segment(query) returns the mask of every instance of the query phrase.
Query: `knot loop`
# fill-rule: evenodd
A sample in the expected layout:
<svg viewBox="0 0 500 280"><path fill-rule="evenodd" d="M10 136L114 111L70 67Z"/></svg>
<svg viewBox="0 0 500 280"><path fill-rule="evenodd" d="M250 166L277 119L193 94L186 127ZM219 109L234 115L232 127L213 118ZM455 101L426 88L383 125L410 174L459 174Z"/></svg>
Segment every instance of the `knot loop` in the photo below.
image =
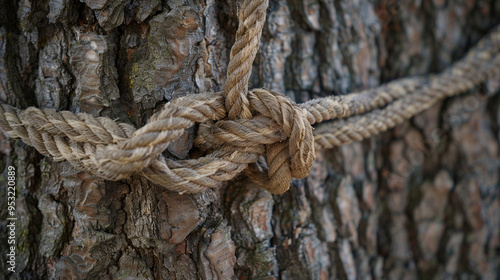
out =
<svg viewBox="0 0 500 280"><path fill-rule="evenodd" d="M280 130L287 139L266 145L266 155L268 167L268 174L269 180L258 179L252 174L247 172L251 178L256 179L272 193L282 193L288 190L292 176L299 179L307 177L315 159L314 142L314 138L311 126L307 118L307 112L301 108L290 99L280 93L263 89L255 89L249 95L250 104L252 108L257 111L260 115L271 118L280 128ZM255 168L249 169L255 172Z"/></svg>
<svg viewBox="0 0 500 280"><path fill-rule="evenodd" d="M255 154L255 159L259 156L266 156L267 166L258 165L256 160L252 162L246 172L251 179L257 182L272 193L282 193L289 189L291 178L303 178L307 176L315 159L314 144L314 138L311 126L307 118L307 112L301 108L290 99L280 93L263 89L256 89L248 93L249 107L254 118L250 119L222 120L215 122L206 122L200 126L196 140L195 145L204 150L212 150L232 152L240 151L243 147L249 152Z"/></svg>

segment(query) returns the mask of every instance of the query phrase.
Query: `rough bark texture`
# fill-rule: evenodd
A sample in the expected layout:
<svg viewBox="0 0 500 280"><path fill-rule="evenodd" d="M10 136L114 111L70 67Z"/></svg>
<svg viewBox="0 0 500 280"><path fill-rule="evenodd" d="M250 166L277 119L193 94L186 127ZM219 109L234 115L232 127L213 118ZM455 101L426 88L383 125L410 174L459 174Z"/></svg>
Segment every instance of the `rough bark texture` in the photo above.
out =
<svg viewBox="0 0 500 280"><path fill-rule="evenodd" d="M283 195L271 195L244 178L195 195L180 195L158 187L137 176L120 182L105 181L73 170L68 164L54 162L19 141L10 140L0 133L0 183L0 251L6 252L6 176L9 164L17 168L17 273L7 274L5 252L0 257L1 279L63 278L68 279L329 279L499 279L500 271L499 125L499 80L491 80L467 95L447 99L422 114L380 136L332 150L318 152L316 162L308 179L293 181L291 189ZM232 0L0 0L0 100L21 107L34 106L109 116L139 126L167 101L185 94L220 90L224 84L228 55L237 25L237 3ZM500 1L490 0L272 0L268 12L268 16L250 87L262 86L282 92L298 102L317 97L365 89L399 77L439 71L458 58L500 20ZM173 157L187 158L194 129L164 152Z"/></svg>

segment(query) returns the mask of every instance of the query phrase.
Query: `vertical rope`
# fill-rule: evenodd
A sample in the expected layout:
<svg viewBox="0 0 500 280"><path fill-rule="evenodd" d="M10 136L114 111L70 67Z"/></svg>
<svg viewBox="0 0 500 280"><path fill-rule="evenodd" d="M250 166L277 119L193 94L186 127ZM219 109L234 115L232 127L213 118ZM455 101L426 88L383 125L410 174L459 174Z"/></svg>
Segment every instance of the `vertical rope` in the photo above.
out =
<svg viewBox="0 0 500 280"><path fill-rule="evenodd" d="M252 65L257 53L266 16L266 10L268 6L268 0L243 0L239 6L238 16L239 22L236 38L231 50L226 84L224 89L225 105L229 119L245 118L248 119L252 118L252 114L250 110L249 103L247 96L248 90L248 83L251 75Z"/></svg>

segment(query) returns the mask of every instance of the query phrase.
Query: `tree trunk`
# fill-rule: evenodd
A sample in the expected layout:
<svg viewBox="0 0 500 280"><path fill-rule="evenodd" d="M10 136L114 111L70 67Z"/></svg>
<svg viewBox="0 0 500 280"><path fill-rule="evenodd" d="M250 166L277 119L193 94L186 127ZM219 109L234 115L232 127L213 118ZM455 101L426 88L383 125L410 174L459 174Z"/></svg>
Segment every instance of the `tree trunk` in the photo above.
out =
<svg viewBox="0 0 500 280"><path fill-rule="evenodd" d="M499 125L498 80L490 80L470 93L442 101L416 117L379 136L319 153L309 177L293 181L290 190L282 195L271 195L243 176L220 187L192 195L173 193L138 176L117 182L107 181L74 170L70 164L41 156L33 148L0 133L1 207L0 257L1 279L277 279L500 279ZM0 100L19 107L35 106L110 117L139 127L167 101L188 94L222 90L230 52L237 26L237 1L195 0L0 0ZM464 55L466 51L500 21L500 1L491 0L451 1L427 0L271 0L259 52L253 68L250 88L263 87L284 93L298 103L328 95L339 95L374 87L397 78L440 71ZM16 168L16 272L9 272L7 185L9 166ZM188 158L195 131L194 127L164 152L171 158Z"/></svg>

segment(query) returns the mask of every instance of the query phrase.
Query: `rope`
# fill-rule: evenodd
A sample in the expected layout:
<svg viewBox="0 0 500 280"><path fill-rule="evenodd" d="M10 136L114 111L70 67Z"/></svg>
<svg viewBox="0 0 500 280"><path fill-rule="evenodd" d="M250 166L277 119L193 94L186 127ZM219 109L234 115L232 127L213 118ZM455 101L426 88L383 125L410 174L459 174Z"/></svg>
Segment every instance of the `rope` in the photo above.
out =
<svg viewBox="0 0 500 280"><path fill-rule="evenodd" d="M153 182L174 191L192 193L215 187L222 181L230 180L243 172L250 178L272 193L282 193L288 190L292 178L303 178L307 176L315 158L315 149L324 149L345 144L378 134L412 117L442 99L469 90L500 72L500 27L496 29L482 40L461 60L439 74L396 80L377 88L343 96L333 96L314 100L298 105L282 94L265 89L247 90L252 64L257 52L267 9L268 0L243 0L238 16L240 22L231 54L226 85L223 92L187 95L167 103L162 110L151 117L146 125L137 130L130 125L116 122L106 117L95 117L83 113L75 114L65 111L59 112L49 109L42 110L32 107L22 111L4 103L0 105L0 129L13 138L20 138L27 144L36 148L41 154L51 157L56 161L69 161L77 170L86 171L108 180L120 180L135 174L141 174ZM198 123L198 129L194 144L204 155L195 159L177 160L164 157L161 153L188 128ZM323 122L313 131L312 125Z"/></svg>
<svg viewBox="0 0 500 280"><path fill-rule="evenodd" d="M418 78L405 81L408 90L405 95L398 96L399 98L382 109L373 110L377 106L370 106L371 112L361 115L351 117L341 121L317 125L315 132L315 144L317 149L327 149L363 139L387 130L425 110L443 98L455 95L469 90L490 78L500 76L500 68L500 28L496 28L491 34L479 42L477 46L468 53L466 57L456 63L441 73L423 78Z"/></svg>
<svg viewBox="0 0 500 280"><path fill-rule="evenodd" d="M230 61L228 65L228 73L224 91L225 103L225 107L228 112L228 119L235 119L239 117L248 119L252 118L247 97L248 87L248 82L250 78L252 65L258 51L262 32L266 17L266 11L268 4L268 0L243 0L238 11L239 24L236 36L235 42L232 47L230 55Z"/></svg>

